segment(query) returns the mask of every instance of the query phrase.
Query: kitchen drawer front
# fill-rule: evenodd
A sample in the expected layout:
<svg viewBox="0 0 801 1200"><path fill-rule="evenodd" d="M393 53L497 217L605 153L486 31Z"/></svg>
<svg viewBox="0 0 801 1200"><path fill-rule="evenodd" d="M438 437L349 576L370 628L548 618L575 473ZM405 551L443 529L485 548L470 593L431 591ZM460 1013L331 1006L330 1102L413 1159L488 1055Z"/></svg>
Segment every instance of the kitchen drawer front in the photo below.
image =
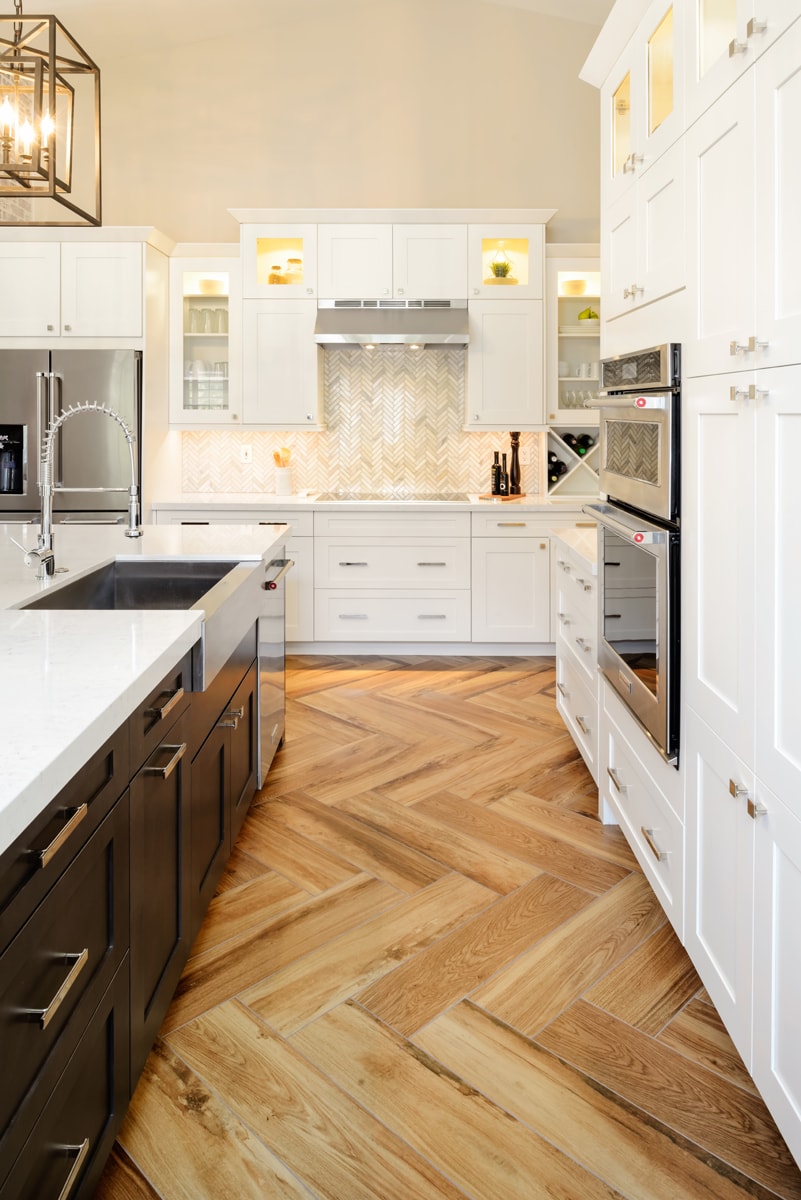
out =
<svg viewBox="0 0 801 1200"><path fill-rule="evenodd" d="M159 744L169 728L187 709L190 703L191 675L191 653L187 653L174 670L170 671L129 718L130 742L130 772L133 776L145 760Z"/></svg>
<svg viewBox="0 0 801 1200"><path fill-rule="evenodd" d="M566 586L560 581L557 589L556 606L557 636L561 640L565 652L571 655L582 672L588 686L594 688L597 663L597 618L594 611L587 611L584 605L578 601L570 583Z"/></svg>
<svg viewBox="0 0 801 1200"><path fill-rule="evenodd" d="M562 639L558 639L556 644L557 708L577 745L594 780L598 782L599 707L597 693L597 682L594 678L591 685L587 683L583 669L576 666L572 651L565 648Z"/></svg>
<svg viewBox="0 0 801 1200"><path fill-rule="evenodd" d="M292 526L292 534L300 536L312 536L314 531L314 515L312 510L300 511L290 509L257 511L236 508L216 509L201 508L197 510L176 510L161 507L155 512L156 524L194 525L225 524L250 524L261 525L288 524Z"/></svg>
<svg viewBox="0 0 801 1200"><path fill-rule="evenodd" d="M47 1200L63 1196L73 1200L90 1200L124 1114L129 1094L128 1048L128 960L127 955L90 1019L82 1037L60 1076L48 1079L47 1100L40 1117L6 1177L0 1172L0 1200Z"/></svg>
<svg viewBox="0 0 801 1200"><path fill-rule="evenodd" d="M555 566L557 585L562 591L568 605L574 605L593 618L597 612L598 598L598 577L589 571L586 564L577 557L567 553L565 547L556 540Z"/></svg>
<svg viewBox="0 0 801 1200"><path fill-rule="evenodd" d="M320 537L315 539L314 579L318 588L427 588L470 588L470 543L468 538L429 538L395 537L391 539L373 536L344 538Z"/></svg>
<svg viewBox="0 0 801 1200"><path fill-rule="evenodd" d="M34 1123L26 1115L36 1106L37 1079L61 1040L74 1045L83 1024L80 1014L93 1012L128 950L129 832L129 806L126 792L77 858L69 866L0 959L0 1060L3 1064L4 1085L0 1091L0 1146L5 1159L8 1143L16 1144Z"/></svg>
<svg viewBox="0 0 801 1200"><path fill-rule="evenodd" d="M515 506L498 504L491 513L472 513L472 537L528 537L549 536L553 527L553 519L537 514L524 513L517 511L508 511Z"/></svg>
<svg viewBox="0 0 801 1200"><path fill-rule="evenodd" d="M316 511L314 519L314 536L341 537L377 537L381 539L398 537L423 538L470 537L470 513L443 510L421 513L411 513L407 511L358 512L348 511Z"/></svg>
<svg viewBox="0 0 801 1200"><path fill-rule="evenodd" d="M599 749L599 798L609 806L616 816L643 870L679 936L683 941L683 919L684 828L681 821L617 723L604 706L601 718L601 741Z"/></svg>
<svg viewBox="0 0 801 1200"><path fill-rule="evenodd" d="M364 591L318 590L315 594L315 640L320 641L470 641L471 607L469 590L452 590L435 592L413 591L394 593L390 591L368 590Z"/></svg>
<svg viewBox="0 0 801 1200"><path fill-rule="evenodd" d="M5 949L36 907L48 893L60 875L85 845L127 786L129 775L128 727L126 723L100 748L19 838L0 857L0 954Z"/></svg>

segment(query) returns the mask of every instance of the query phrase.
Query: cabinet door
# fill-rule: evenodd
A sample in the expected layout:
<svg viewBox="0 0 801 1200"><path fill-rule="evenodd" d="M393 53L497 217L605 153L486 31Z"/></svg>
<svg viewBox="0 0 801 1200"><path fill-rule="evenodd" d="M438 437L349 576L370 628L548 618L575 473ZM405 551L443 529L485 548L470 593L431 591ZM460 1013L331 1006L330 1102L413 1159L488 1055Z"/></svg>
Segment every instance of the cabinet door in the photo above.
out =
<svg viewBox="0 0 801 1200"><path fill-rule="evenodd" d="M238 424L241 419L241 302L238 260L222 259L173 259L170 263L170 318L171 340L170 377L170 423L179 426L207 426Z"/></svg>
<svg viewBox="0 0 801 1200"><path fill-rule="evenodd" d="M310 537L292 537L287 545L287 555L295 564L286 578L285 600L286 606L286 642L314 641L314 539Z"/></svg>
<svg viewBox="0 0 801 1200"><path fill-rule="evenodd" d="M638 181L636 193L637 209L637 266L636 285L638 289L636 303L651 303L685 287L686 281L685 256L686 252L684 144L683 139L655 162Z"/></svg>
<svg viewBox="0 0 801 1200"><path fill-rule="evenodd" d="M284 299L310 297L317 295L317 226L313 224L242 224L240 236L243 294L247 298L267 298Z"/></svg>
<svg viewBox="0 0 801 1200"><path fill-rule="evenodd" d="M69 337L141 337L143 329L143 288L142 245L137 243L100 243L66 242L61 247L61 333Z"/></svg>
<svg viewBox="0 0 801 1200"><path fill-rule="evenodd" d="M601 109L601 177L603 210L616 203L634 186L635 172L632 168L632 155L637 147L641 145L643 136L643 113L644 79L641 67L641 59L636 59L632 48L628 47L610 74L600 93Z"/></svg>
<svg viewBox="0 0 801 1200"><path fill-rule="evenodd" d="M767 811L756 821L755 928L759 931L754 950L754 1022L753 1077L794 1157L801 1162L801 1128L798 1117L801 1107L801 1057L799 1053L798 1014L801 1009L801 924L797 918L801 908L801 821L774 796L758 784L757 799Z"/></svg>
<svg viewBox="0 0 801 1200"><path fill-rule="evenodd" d="M441 224L393 225L393 287L395 296L412 299L465 299L467 295L467 226Z"/></svg>
<svg viewBox="0 0 801 1200"><path fill-rule="evenodd" d="M583 407L587 398L596 394L599 386L600 360L600 262L598 258L552 259L547 261L546 318L546 395L549 423L583 424L598 425L598 412ZM589 309L597 313L599 317L579 320L579 314Z"/></svg>
<svg viewBox="0 0 801 1200"><path fill-rule="evenodd" d="M686 137L688 262L694 265L688 288L690 335L684 364L686 374L699 375L746 369L754 365L754 354L748 351L748 339L754 334L755 230L753 170L754 136L754 72L743 77L690 129Z"/></svg>
<svg viewBox="0 0 801 1200"><path fill-rule="evenodd" d="M602 292L604 299L604 318L609 320L633 308L637 300L638 249L636 191L632 188L606 209L603 215L603 239L605 252L602 258Z"/></svg>
<svg viewBox="0 0 801 1200"><path fill-rule="evenodd" d="M541 426L544 420L543 306L541 301L479 301L469 301L470 342L468 348L467 408L469 428L523 430Z"/></svg>
<svg viewBox="0 0 801 1200"><path fill-rule="evenodd" d="M254 663L232 699L222 718L223 723L230 722L230 773L229 796L230 839L232 848L243 823L256 790L258 742L259 731L258 720L258 666Z"/></svg>
<svg viewBox="0 0 801 1200"><path fill-rule="evenodd" d="M751 1055L754 847L754 820L749 816L748 801L754 797L754 778L746 766L692 710L687 710L684 744L686 791L686 828L687 880L685 944L744 1062L750 1070Z"/></svg>
<svg viewBox="0 0 801 1200"><path fill-rule="evenodd" d="M59 284L60 274L59 243L0 243L0 337L44 336L53 335L60 331Z"/></svg>
<svg viewBox="0 0 801 1200"><path fill-rule="evenodd" d="M314 429L320 427L320 407L321 401L318 362L321 351L314 343L313 334L316 315L316 302L300 300L244 301L243 337L243 420L246 425L288 429Z"/></svg>
<svg viewBox="0 0 801 1200"><path fill-rule="evenodd" d="M190 832L191 844L189 865L190 879L190 900L189 943L194 940L229 855L231 846L229 813L230 769L230 731L226 724L218 723L211 731L193 760L191 768L191 805Z"/></svg>
<svg viewBox="0 0 801 1200"><path fill-rule="evenodd" d="M539 299L543 298L544 225L525 225L521 226L495 225L486 226L470 225L468 229L468 253L469 295L476 298L493 299Z"/></svg>
<svg viewBox="0 0 801 1200"><path fill-rule="evenodd" d="M185 754L188 734L186 715L177 721L131 782L131 1082L134 1087L173 995L190 949L189 930L190 904L189 882L190 842L190 765Z"/></svg>
<svg viewBox="0 0 801 1200"><path fill-rule="evenodd" d="M550 559L548 538L501 538L474 538L472 542L472 642L550 642Z"/></svg>
<svg viewBox="0 0 801 1200"><path fill-rule="evenodd" d="M760 531L756 544L755 584L756 598L756 752L755 765L758 776L789 805L797 817L801 818L801 649L797 631L801 581L801 544L797 519L801 509L801 479L798 467L798 447L801 434L801 366L760 371L756 376L756 528Z"/></svg>
<svg viewBox="0 0 801 1200"><path fill-rule="evenodd" d="M684 690L687 701L749 764L754 762L754 529L753 495L742 483L755 478L755 402L746 393L752 376L736 374L689 380L685 388L682 485Z"/></svg>
<svg viewBox="0 0 801 1200"><path fill-rule="evenodd" d="M355 225L351 224L318 225L318 297L334 299L369 299L386 298L392 296L392 226L388 224Z"/></svg>
<svg viewBox="0 0 801 1200"><path fill-rule="evenodd" d="M756 320L754 328L757 342L756 362L760 365L781 365L801 362L801 224L797 218L801 208L801 174L797 166L798 131L801 126L801 22L797 22L759 61L756 68L756 129L760 131L756 141L756 260L759 265L756 280Z"/></svg>

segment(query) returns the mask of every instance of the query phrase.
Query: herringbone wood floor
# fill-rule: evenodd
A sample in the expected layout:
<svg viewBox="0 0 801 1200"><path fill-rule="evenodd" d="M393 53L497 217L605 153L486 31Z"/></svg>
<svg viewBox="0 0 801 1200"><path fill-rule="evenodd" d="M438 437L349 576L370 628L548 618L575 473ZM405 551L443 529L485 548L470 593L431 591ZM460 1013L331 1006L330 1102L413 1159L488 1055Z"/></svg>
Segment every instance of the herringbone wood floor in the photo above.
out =
<svg viewBox="0 0 801 1200"><path fill-rule="evenodd" d="M97 1200L281 1200L592 1199L691 1200L801 1195L799 1174L688 960L619 831L598 824L594 787L555 711L552 659L326 659L302 658L290 662L287 739L264 790L258 795L201 932L97 1193Z"/></svg>

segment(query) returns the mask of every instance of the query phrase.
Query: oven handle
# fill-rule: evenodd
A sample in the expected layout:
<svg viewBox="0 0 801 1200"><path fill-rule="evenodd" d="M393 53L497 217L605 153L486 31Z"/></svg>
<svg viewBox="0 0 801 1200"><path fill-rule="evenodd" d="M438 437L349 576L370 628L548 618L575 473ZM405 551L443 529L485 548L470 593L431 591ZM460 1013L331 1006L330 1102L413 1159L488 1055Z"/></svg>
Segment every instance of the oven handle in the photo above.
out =
<svg viewBox="0 0 801 1200"><path fill-rule="evenodd" d="M667 533L651 528L642 528L633 523L630 525L602 510L602 506L585 505L582 511L592 516L601 524L612 530L631 544L636 546L651 545L662 545L667 543Z"/></svg>
<svg viewBox="0 0 801 1200"><path fill-rule="evenodd" d="M611 393L601 390L596 396L585 400L583 405L587 409L626 408L633 408L639 411L647 409L656 409L664 411L666 407L666 400L664 395L649 396L633 391L627 394Z"/></svg>

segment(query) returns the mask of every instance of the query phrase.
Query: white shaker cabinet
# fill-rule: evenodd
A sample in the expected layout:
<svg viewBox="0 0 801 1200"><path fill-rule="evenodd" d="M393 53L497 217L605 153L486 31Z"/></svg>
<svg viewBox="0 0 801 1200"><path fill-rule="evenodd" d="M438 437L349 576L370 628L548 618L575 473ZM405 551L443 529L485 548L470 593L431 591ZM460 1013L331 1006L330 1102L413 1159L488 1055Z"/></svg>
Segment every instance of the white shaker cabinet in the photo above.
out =
<svg viewBox="0 0 801 1200"><path fill-rule="evenodd" d="M523 225L468 225L468 284L470 297L494 300L514 299L542 299L544 294L545 226L537 224Z"/></svg>
<svg viewBox="0 0 801 1200"><path fill-rule="evenodd" d="M315 343L313 335L316 316L316 300L247 300L243 302L243 424L253 427L314 430L321 428L322 406L321 385L322 371L318 371L318 358L322 351Z"/></svg>
<svg viewBox="0 0 801 1200"><path fill-rule="evenodd" d="M391 224L322 224L318 226L318 294L321 299L379 299L392 297L393 236Z"/></svg>
<svg viewBox="0 0 801 1200"><path fill-rule="evenodd" d="M0 337L137 338L143 334L143 263L141 242L74 241L34 242L0 241Z"/></svg>
<svg viewBox="0 0 801 1200"><path fill-rule="evenodd" d="M243 223L240 232L243 295L248 298L300 299L317 295L317 225L308 223Z"/></svg>
<svg viewBox="0 0 801 1200"><path fill-rule="evenodd" d="M395 297L411 299L464 299L467 295L467 226L462 224L395 224L392 228L393 250L393 293Z"/></svg>
<svg viewBox="0 0 801 1200"><path fill-rule="evenodd" d="M470 338L467 356L467 414L466 427L470 429L523 430L542 427L544 418L543 302L538 300L526 301L511 300L507 301L472 300L468 302Z"/></svg>
<svg viewBox="0 0 801 1200"><path fill-rule="evenodd" d="M550 540L541 521L529 514L510 512L472 515L472 642L548 643L551 639L550 620Z"/></svg>

